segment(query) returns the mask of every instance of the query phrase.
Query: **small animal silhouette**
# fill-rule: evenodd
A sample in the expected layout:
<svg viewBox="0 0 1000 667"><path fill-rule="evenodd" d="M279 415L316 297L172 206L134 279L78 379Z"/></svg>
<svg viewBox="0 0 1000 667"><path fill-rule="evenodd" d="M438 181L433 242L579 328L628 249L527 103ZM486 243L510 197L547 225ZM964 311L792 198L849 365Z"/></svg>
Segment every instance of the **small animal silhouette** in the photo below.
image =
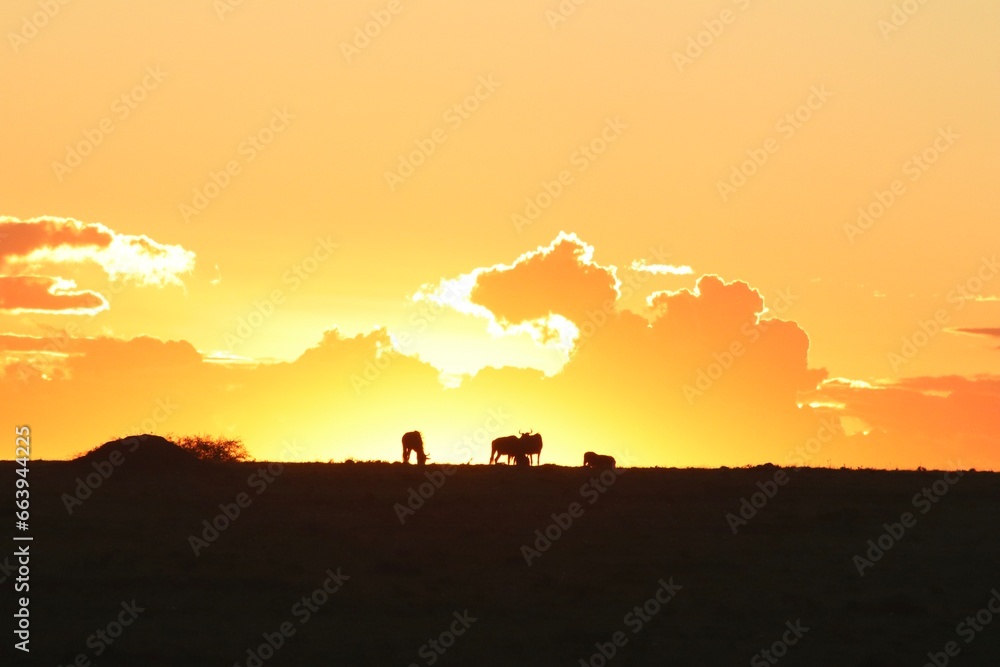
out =
<svg viewBox="0 0 1000 667"><path fill-rule="evenodd" d="M595 468L614 468L616 464L615 459L611 456L598 454L594 452L589 451L584 454L584 467Z"/></svg>

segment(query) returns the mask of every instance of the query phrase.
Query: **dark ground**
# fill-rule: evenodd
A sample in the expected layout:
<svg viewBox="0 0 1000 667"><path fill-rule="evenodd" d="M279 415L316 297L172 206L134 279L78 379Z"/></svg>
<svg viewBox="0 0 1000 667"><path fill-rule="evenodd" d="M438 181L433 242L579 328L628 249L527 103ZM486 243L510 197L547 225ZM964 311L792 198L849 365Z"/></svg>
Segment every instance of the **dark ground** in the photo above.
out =
<svg viewBox="0 0 1000 667"><path fill-rule="evenodd" d="M957 634L958 623L985 607L1000 579L1000 474L968 473L923 515L912 497L944 476L940 472L786 470L791 481L735 536L725 518L774 474L774 468L719 470L631 469L603 492L581 490L595 472L545 465L531 470L463 465L402 525L394 508L435 469L395 464L290 464L258 495L265 478L248 479L262 464L201 465L184 471L130 468L128 461L69 515L60 497L92 469L89 463L32 463L31 655L14 657L14 664L68 665L81 653L95 665L246 667L249 651L287 620L296 631L264 665L431 665L558 665L603 664L595 646L620 631L627 641L607 665L770 665L757 654L782 638L787 620L810 628L780 661L780 665L921 666L953 640L961 652L950 665L1000 665L1000 617L973 636ZM860 577L852 559L907 510L917 518L896 545ZM187 540L242 491L253 501L197 558ZM584 512L529 568L520 550L575 500ZM338 569L350 578L304 625L292 607ZM0 463L1 564L11 552L14 464ZM99 658L91 635L116 620L123 601L145 609ZM633 608L644 603L669 579L684 588L637 632ZM477 621L440 658L426 645L465 610ZM12 655L13 580L1 584L4 656Z"/></svg>

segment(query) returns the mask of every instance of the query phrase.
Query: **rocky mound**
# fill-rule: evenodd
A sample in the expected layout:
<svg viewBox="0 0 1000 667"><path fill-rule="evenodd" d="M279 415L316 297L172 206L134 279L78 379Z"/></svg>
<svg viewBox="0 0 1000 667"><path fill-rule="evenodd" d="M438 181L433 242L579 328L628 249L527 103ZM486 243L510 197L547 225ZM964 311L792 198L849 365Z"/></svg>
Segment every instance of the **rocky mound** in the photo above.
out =
<svg viewBox="0 0 1000 667"><path fill-rule="evenodd" d="M130 436L105 443L74 460L84 462L93 462L108 461L112 455L118 458L117 451L130 467L143 466L169 468L183 467L198 463L197 457L191 452L160 436L148 434Z"/></svg>

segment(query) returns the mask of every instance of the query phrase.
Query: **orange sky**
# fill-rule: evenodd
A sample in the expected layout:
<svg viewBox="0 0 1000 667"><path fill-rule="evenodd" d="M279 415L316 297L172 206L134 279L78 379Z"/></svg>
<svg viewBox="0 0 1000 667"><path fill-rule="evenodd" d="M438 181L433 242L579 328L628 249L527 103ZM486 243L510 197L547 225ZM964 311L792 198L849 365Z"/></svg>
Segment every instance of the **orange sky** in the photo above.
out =
<svg viewBox="0 0 1000 667"><path fill-rule="evenodd" d="M490 438L531 428L545 435L543 462L578 464L584 450L606 451L635 465L741 465L749 463L1000 469L1000 267L997 263L1000 155L1000 4L986 0L939 3L847 2L588 2L563 16L558 0L495 4L442 2L270 3L258 1L47 3L11 0L0 9L0 69L5 96L0 189L0 398L9 424L31 424L37 457L64 458L134 430L238 435L258 458L276 456L293 440L300 460L395 459L403 431L421 429L433 461L487 461Z"/></svg>

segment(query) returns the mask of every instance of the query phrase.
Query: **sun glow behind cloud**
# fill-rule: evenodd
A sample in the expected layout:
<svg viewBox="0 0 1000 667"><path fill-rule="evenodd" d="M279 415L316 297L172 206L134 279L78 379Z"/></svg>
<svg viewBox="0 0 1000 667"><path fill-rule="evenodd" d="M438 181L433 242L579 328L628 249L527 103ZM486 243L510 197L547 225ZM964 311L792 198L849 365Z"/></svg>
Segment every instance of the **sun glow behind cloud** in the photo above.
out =
<svg viewBox="0 0 1000 667"><path fill-rule="evenodd" d="M608 307L613 311L621 294L616 266L600 266L594 262L594 247L581 240L576 234L560 232L551 243L523 253L510 263L499 263L421 287L410 299L414 305L434 305L435 309L424 317L443 326L460 316L466 321L464 342L458 344L468 348L486 345L496 351L503 350L498 357L466 358L465 363L454 363L456 340L425 344L417 351L417 356L439 367L450 387L458 384L462 376L473 375L483 368L505 365L524 368L535 368L550 376L558 373L569 360L581 336L580 325L560 310L560 304L537 305L530 311L509 311L502 305L499 314L477 300L487 282L525 273L529 276L527 284L536 283L538 296L531 299L544 299L549 290L558 289L567 275L561 275L559 271L597 272L608 281ZM394 343L400 352L407 352L411 331L392 331ZM579 307L571 304L567 313L575 314ZM541 268L555 262L554 268Z"/></svg>

